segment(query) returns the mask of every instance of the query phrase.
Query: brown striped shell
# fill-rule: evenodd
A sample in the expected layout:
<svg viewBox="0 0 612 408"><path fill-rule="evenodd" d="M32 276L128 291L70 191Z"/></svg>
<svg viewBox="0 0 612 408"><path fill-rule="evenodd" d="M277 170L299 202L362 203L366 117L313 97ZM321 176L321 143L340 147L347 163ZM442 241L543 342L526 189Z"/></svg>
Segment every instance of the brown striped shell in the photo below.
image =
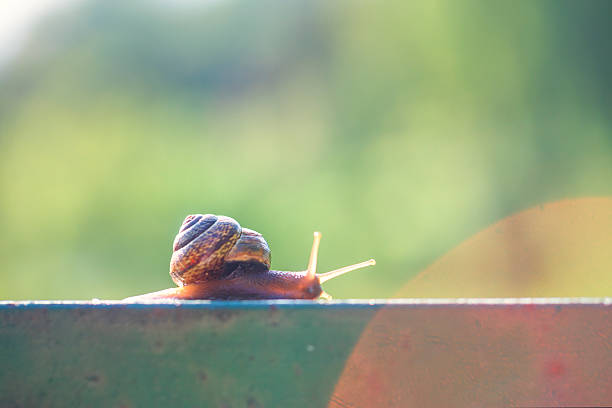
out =
<svg viewBox="0 0 612 408"><path fill-rule="evenodd" d="M188 215L183 222L174 241L170 269L172 280L179 286L216 279L222 279L239 265L246 265L255 273L266 272L270 267L270 250L263 236L257 232L240 226L237 221L229 217L209 214Z"/></svg>

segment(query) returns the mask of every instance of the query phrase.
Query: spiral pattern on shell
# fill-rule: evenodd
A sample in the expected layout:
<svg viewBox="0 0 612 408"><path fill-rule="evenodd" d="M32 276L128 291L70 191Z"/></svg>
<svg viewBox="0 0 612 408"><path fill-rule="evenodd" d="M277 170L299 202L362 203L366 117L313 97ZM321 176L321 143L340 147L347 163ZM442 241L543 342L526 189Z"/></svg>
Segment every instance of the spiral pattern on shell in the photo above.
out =
<svg viewBox="0 0 612 408"><path fill-rule="evenodd" d="M183 222L173 244L173 253L170 265L170 274L176 285L180 286L222 278L227 272L227 266L231 264L234 269L237 265L245 263L258 266L252 271L262 271L270 268L270 250L263 236L255 231L240 226L238 222L229 217L209 214L188 215Z"/></svg>

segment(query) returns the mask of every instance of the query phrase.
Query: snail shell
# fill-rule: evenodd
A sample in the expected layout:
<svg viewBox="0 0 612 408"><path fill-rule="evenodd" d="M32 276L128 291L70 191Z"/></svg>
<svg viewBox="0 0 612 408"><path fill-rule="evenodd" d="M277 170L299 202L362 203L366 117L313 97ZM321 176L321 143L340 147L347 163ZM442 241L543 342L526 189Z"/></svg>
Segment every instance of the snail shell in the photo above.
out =
<svg viewBox="0 0 612 408"><path fill-rule="evenodd" d="M173 244L173 252L170 265L170 274L176 285L183 286L223 278L230 275L239 265L253 273L264 272L269 270L271 262L270 250L263 236L257 232L240 226L238 222L232 218L225 216L217 216L210 214L187 215L181 226Z"/></svg>

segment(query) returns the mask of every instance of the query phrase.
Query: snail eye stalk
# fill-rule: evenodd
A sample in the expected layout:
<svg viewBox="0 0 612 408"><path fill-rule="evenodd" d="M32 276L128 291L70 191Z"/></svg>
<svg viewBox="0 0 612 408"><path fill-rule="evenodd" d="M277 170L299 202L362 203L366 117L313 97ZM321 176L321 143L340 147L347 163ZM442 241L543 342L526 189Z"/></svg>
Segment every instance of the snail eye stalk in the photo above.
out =
<svg viewBox="0 0 612 408"><path fill-rule="evenodd" d="M315 277L317 265L317 260L319 247L321 236L321 232L314 232L314 238L312 247L309 261L307 271L307 278L312 279Z"/></svg>

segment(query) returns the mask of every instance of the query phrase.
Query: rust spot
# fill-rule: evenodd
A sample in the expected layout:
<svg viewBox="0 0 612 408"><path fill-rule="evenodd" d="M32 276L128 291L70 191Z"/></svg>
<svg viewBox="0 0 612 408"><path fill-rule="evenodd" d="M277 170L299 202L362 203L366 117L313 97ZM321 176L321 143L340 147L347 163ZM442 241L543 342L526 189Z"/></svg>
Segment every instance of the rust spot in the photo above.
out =
<svg viewBox="0 0 612 408"><path fill-rule="evenodd" d="M219 310L221 311L217 311L214 315L217 319L218 320L223 323L227 323L229 321L234 317L234 313L224 310Z"/></svg>
<svg viewBox="0 0 612 408"><path fill-rule="evenodd" d="M257 408L261 407L261 404L253 397L248 397L246 403L247 401L247 407L250 408Z"/></svg>
<svg viewBox="0 0 612 408"><path fill-rule="evenodd" d="M205 371L199 371L198 374L199 378L201 382L206 382L206 381L208 377Z"/></svg>
<svg viewBox="0 0 612 408"><path fill-rule="evenodd" d="M93 373L92 373L85 376L85 380L90 384L93 385L97 385L101 383L102 382L102 378L99 374Z"/></svg>
<svg viewBox="0 0 612 408"><path fill-rule="evenodd" d="M153 344L153 351L156 353L160 353L163 351L164 347L164 343L161 340L157 339L159 340L155 340Z"/></svg>
<svg viewBox="0 0 612 408"><path fill-rule="evenodd" d="M270 305L269 309L268 320L269 324L274 327L276 327L279 325L280 313L277 306L275 305Z"/></svg>
<svg viewBox="0 0 612 408"><path fill-rule="evenodd" d="M558 360L554 360L549 362L548 362L545 369L546 373L549 377L557 377L563 375L565 371L565 368L564 363Z"/></svg>
<svg viewBox="0 0 612 408"><path fill-rule="evenodd" d="M408 351L411 350L412 346L411 339L410 335L406 334L407 335L403 335L400 342L400 347L404 350Z"/></svg>
<svg viewBox="0 0 612 408"><path fill-rule="evenodd" d="M296 377L300 377L302 375L303 371L300 365L298 364L294 364L293 368L294 374Z"/></svg>

